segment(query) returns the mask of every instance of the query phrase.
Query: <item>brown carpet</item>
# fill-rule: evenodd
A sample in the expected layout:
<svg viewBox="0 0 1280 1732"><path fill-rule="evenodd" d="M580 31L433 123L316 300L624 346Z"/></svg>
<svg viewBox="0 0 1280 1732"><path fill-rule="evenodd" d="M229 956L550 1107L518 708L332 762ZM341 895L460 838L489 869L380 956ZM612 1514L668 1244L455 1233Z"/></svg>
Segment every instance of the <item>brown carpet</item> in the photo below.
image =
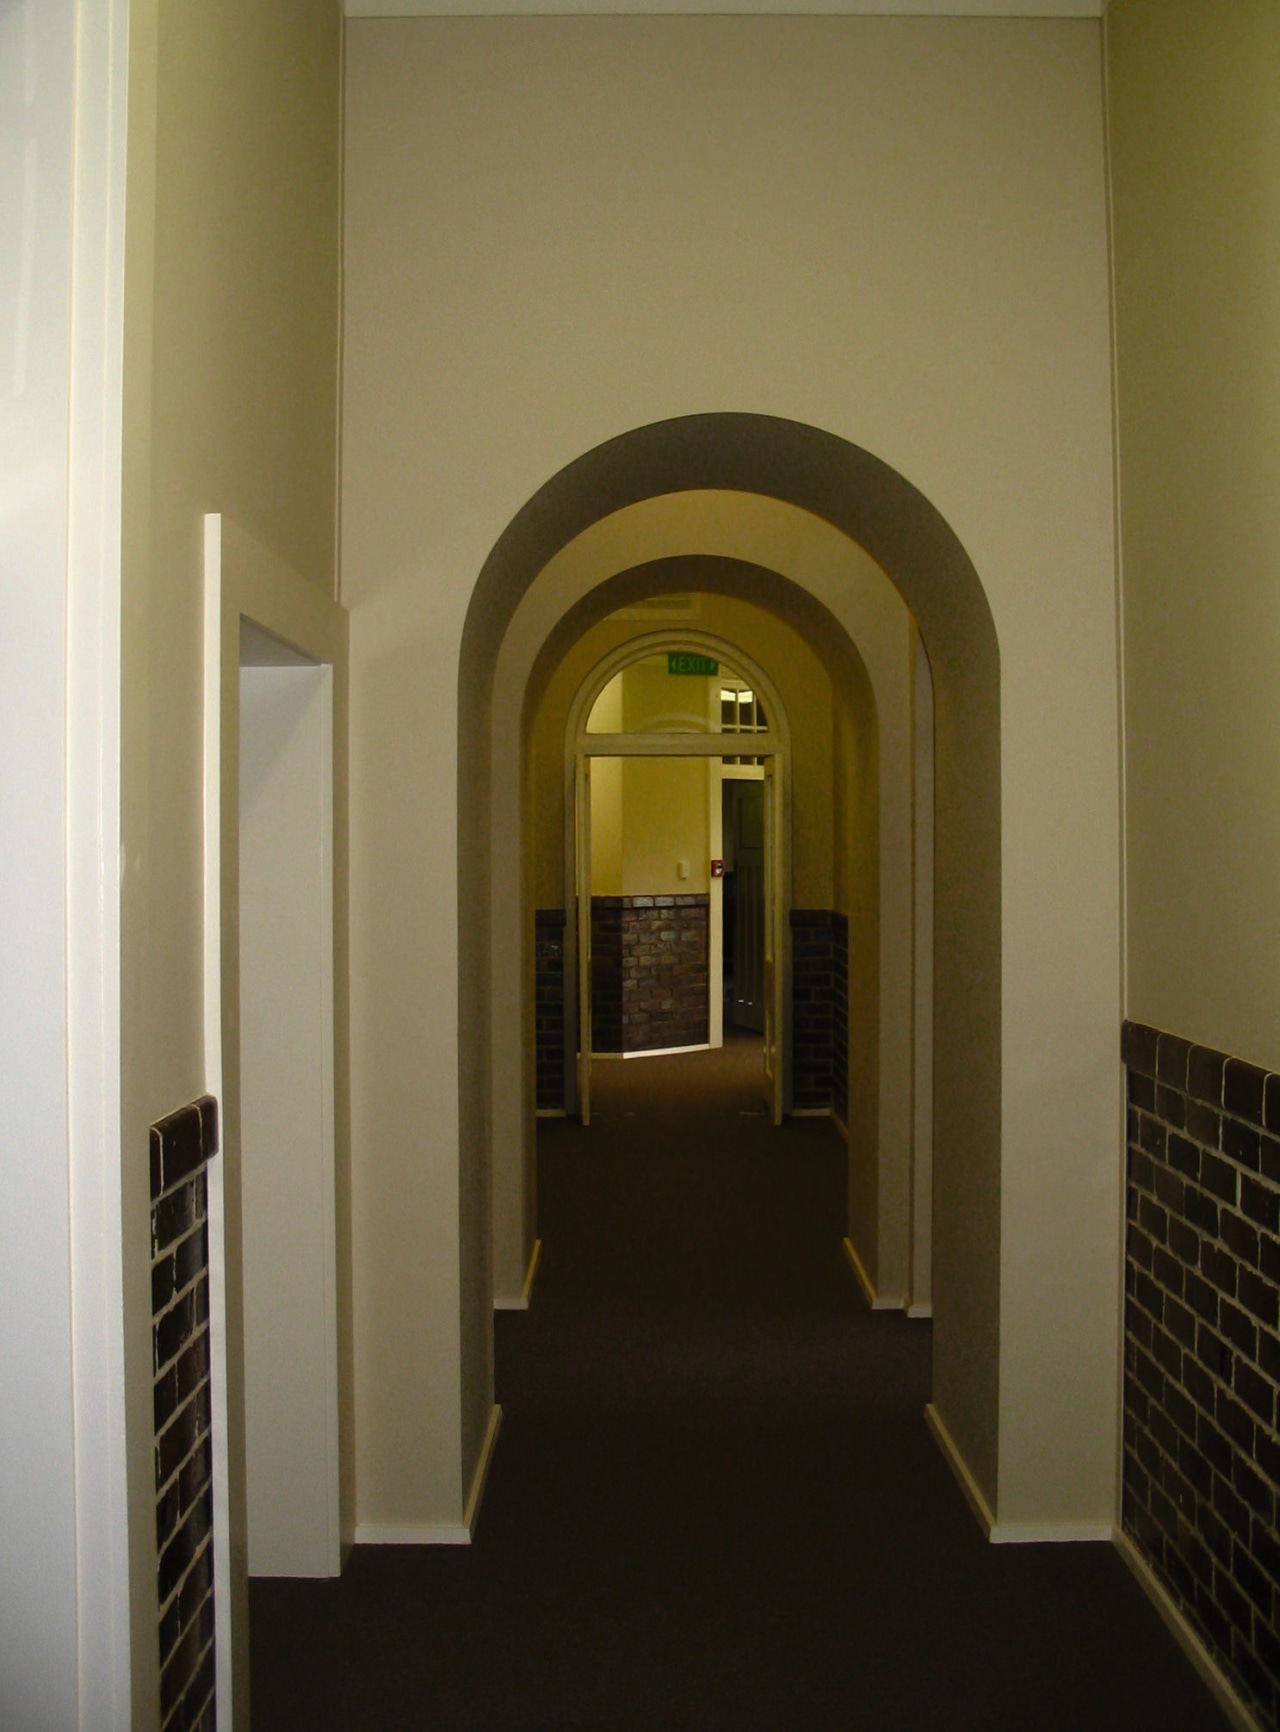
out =
<svg viewBox="0 0 1280 1732"><path fill-rule="evenodd" d="M1197 1732L1227 1723L1109 1546L988 1547L925 1429L931 1327L865 1309L843 1258L845 1152L828 1122L808 1120L774 1130L765 1118L758 1042L738 1041L723 1054L597 1064L593 1126L545 1122L539 1142L542 1264L530 1312L497 1316L497 1392L505 1416L474 1545L464 1548L359 1548L338 1583L257 1581L251 1586L253 1715L257 1732L463 1728L492 1732L561 1728L903 1732L1018 1729Z"/></svg>

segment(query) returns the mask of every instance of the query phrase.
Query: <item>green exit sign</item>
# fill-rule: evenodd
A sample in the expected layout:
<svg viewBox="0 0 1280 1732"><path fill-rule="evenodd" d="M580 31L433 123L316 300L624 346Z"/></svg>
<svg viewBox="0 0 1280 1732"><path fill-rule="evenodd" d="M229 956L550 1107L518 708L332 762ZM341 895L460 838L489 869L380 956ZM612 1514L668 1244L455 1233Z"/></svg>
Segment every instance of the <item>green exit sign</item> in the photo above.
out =
<svg viewBox="0 0 1280 1732"><path fill-rule="evenodd" d="M672 676L716 676L719 672L719 665L717 660L701 655L683 652L669 652L667 658L668 674Z"/></svg>

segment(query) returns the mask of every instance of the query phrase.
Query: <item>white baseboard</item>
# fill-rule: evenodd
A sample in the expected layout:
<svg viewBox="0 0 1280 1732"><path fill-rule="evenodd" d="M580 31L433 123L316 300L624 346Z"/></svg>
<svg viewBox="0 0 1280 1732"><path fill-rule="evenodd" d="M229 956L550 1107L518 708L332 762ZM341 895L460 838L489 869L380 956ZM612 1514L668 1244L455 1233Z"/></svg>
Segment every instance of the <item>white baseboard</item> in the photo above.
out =
<svg viewBox="0 0 1280 1732"><path fill-rule="evenodd" d="M1265 1732L1264 1726L1222 1670L1201 1638L1162 1583L1123 1530L1115 1529L1112 1543L1213 1695L1236 1732Z"/></svg>
<svg viewBox="0 0 1280 1732"><path fill-rule="evenodd" d="M541 1242L539 1238L534 1243L522 1290L518 1296L494 1295L494 1309L508 1311L528 1311L532 1289L540 1257Z"/></svg>
<svg viewBox="0 0 1280 1732"><path fill-rule="evenodd" d="M464 1512L464 1525L470 1538L474 1529L494 1452L502 1418L502 1410L500 1406L493 1404L479 1458L473 1476Z"/></svg>
<svg viewBox="0 0 1280 1732"><path fill-rule="evenodd" d="M970 1471L936 1408L930 1401L924 1411L926 1423L986 1537L990 1538L995 1522L984 1495Z"/></svg>
<svg viewBox="0 0 1280 1732"><path fill-rule="evenodd" d="M795 1118L826 1118L830 1119L834 1117L831 1107L792 1107L789 1116Z"/></svg>
<svg viewBox="0 0 1280 1732"><path fill-rule="evenodd" d="M878 1295L850 1238L846 1236L843 1240L843 1248L863 1296L873 1311L902 1310L905 1304L905 1296Z"/></svg>
<svg viewBox="0 0 1280 1732"><path fill-rule="evenodd" d="M921 1304L909 1304L906 1309L906 1313L909 1319L931 1319L933 1315L933 1308L931 1303L923 1303Z"/></svg>
<svg viewBox="0 0 1280 1732"><path fill-rule="evenodd" d="M495 1404L492 1409L480 1455L472 1480L462 1522L405 1524L356 1523L354 1537L356 1545L470 1545L501 1422L502 1410Z"/></svg>
<svg viewBox="0 0 1280 1732"><path fill-rule="evenodd" d="M539 1119L565 1119L568 1115L565 1108L536 1108L535 1117Z"/></svg>
<svg viewBox="0 0 1280 1732"><path fill-rule="evenodd" d="M392 1525L373 1523L357 1523L355 1530L355 1545L469 1545L471 1540L470 1530L462 1523L428 1523L401 1525Z"/></svg>
<svg viewBox="0 0 1280 1732"><path fill-rule="evenodd" d="M1111 1541L1114 1531L1110 1523L1069 1522L1021 1523L1000 1523L994 1517L985 1497L936 1408L930 1402L925 1409L925 1420L987 1540L992 1544L1097 1543Z"/></svg>
<svg viewBox="0 0 1280 1732"><path fill-rule="evenodd" d="M991 1544L1096 1543L1111 1542L1114 1532L1112 1523L996 1523L991 1529L988 1537Z"/></svg>

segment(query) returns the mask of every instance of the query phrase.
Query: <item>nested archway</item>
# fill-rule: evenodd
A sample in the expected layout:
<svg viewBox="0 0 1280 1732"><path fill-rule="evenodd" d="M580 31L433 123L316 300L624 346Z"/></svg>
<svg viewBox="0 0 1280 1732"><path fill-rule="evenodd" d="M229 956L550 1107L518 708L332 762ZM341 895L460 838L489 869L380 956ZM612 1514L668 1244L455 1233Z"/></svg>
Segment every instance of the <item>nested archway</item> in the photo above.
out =
<svg viewBox="0 0 1280 1732"><path fill-rule="evenodd" d="M999 661L994 626L979 579L960 542L935 508L905 478L865 451L821 430L764 416L724 414L681 418L626 433L567 465L521 509L493 549L478 580L464 630L459 697L460 1134L463 1291L478 1300L488 1289L487 1171L496 1124L490 1060L498 1021L493 1000L494 863L515 828L495 828L494 775L511 756L509 739L495 762L495 692L521 606L556 560L597 525L653 502L696 492L777 501L826 527L886 573L919 624L934 675L936 744L934 1121L935 1127L935 1403L992 1506L996 1490L999 1317L1001 1010ZM489 1326L481 1304L467 1302L462 1317L465 1453L474 1458L489 1415L483 1367ZM572 573L564 559L534 661L602 585L627 567ZM819 563L782 572L806 605L839 621L849 580ZM659 546L659 553L720 551L713 533L700 547ZM854 665L857 647L847 638L828 647Z"/></svg>

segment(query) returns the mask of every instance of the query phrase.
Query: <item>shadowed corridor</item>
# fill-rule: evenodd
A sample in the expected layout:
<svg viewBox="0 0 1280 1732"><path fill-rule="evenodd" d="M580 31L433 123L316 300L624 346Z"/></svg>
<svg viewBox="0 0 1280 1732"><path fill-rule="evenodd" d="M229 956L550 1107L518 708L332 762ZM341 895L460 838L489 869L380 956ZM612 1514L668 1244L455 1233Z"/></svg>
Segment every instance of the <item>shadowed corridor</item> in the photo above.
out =
<svg viewBox="0 0 1280 1732"><path fill-rule="evenodd" d="M845 1212L845 1148L828 1120L767 1123L757 1039L736 1039L721 1052L595 1065L593 1125L544 1120L539 1134L541 1263L530 1311L496 1316L497 1392L504 1419L472 1547L358 1548L338 1582L255 1580L251 1588L253 1715L257 1730L593 1728L863 1728L870 1732L992 1728L1190 1732L1227 1723L1110 1546L987 1546L923 1423L930 1371L930 1324L866 1310L841 1251Z"/></svg>

